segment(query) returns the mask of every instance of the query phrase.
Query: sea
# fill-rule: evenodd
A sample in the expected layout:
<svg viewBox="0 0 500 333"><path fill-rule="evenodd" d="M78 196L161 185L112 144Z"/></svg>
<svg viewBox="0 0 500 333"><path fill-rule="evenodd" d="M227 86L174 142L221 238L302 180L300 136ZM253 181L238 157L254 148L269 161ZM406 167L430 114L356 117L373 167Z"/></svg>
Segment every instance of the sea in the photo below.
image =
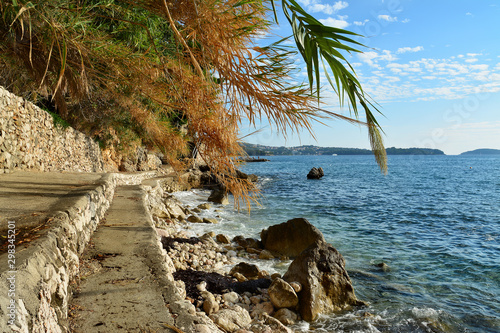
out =
<svg viewBox="0 0 500 333"><path fill-rule="evenodd" d="M384 176L378 168L373 156L271 156L269 162L245 164L240 168L244 172L259 175L260 204L253 204L250 211L229 205L223 208L215 206L203 213L208 217L217 217L221 222L216 225L196 225L189 231L196 234L213 231L231 236L241 235L258 238L262 229L298 217L305 218L322 231L325 237L343 256L358 299L368 302L369 306L331 315L324 315L312 323L300 322L293 328L298 332L500 332L500 156L388 156L389 173ZM176 193L178 199L193 206L206 201L209 193L203 189ZM284 273L291 262L273 260L254 262L271 273ZM312 167L322 167L326 176L319 180L309 180L305 177Z"/></svg>

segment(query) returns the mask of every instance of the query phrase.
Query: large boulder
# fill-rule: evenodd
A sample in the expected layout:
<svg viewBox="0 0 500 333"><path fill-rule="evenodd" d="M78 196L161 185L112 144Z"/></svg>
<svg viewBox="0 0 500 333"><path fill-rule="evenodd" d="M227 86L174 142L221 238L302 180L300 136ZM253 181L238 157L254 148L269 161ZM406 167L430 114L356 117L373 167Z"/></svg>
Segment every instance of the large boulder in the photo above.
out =
<svg viewBox="0 0 500 333"><path fill-rule="evenodd" d="M316 242L300 254L290 265L283 277L284 280L290 283L296 281L302 285L302 290L298 293L299 301L299 312L303 319L307 321L312 321L316 319L319 314L325 314L339 311L353 306L364 305L365 303L357 300L354 291L351 281L345 268L345 262L341 254L332 246L324 242Z"/></svg>
<svg viewBox="0 0 500 333"><path fill-rule="evenodd" d="M324 176L324 172L322 168L317 168L313 167L310 171L307 176L308 179L319 179L323 177Z"/></svg>
<svg viewBox="0 0 500 333"><path fill-rule="evenodd" d="M271 226L267 229L262 230L261 235L262 242L265 249L289 257L295 257L311 245L318 241L325 241L322 233L314 226L310 222L303 218L296 218L283 223Z"/></svg>

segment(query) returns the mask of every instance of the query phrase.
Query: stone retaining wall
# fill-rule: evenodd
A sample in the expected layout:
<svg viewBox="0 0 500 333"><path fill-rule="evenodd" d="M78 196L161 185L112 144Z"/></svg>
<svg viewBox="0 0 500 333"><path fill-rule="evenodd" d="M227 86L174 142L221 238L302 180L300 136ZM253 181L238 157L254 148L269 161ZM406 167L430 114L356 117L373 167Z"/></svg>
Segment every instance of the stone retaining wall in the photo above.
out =
<svg viewBox="0 0 500 333"><path fill-rule="evenodd" d="M103 161L99 145L90 138L70 127L64 128L54 125L53 119L51 115L28 101L9 92L0 85L0 173L9 172L16 170L61 171L94 172L100 172L104 170Z"/></svg>
<svg viewBox="0 0 500 333"><path fill-rule="evenodd" d="M9 277L15 276L16 304L16 321L14 326L8 326L9 301L8 292L0 293L0 332L40 332L55 333L67 331L68 302L71 295L70 285L77 275L79 270L79 258L100 221L111 204L116 186L122 184L139 184L146 178L157 176L155 172L146 172L126 175L122 174L104 174L96 183L69 195L72 200L65 211L58 211L51 214L53 220L47 234L34 241L24 250L16 253L16 272L11 272L7 266L7 253L0 255L0 290L9 291Z"/></svg>

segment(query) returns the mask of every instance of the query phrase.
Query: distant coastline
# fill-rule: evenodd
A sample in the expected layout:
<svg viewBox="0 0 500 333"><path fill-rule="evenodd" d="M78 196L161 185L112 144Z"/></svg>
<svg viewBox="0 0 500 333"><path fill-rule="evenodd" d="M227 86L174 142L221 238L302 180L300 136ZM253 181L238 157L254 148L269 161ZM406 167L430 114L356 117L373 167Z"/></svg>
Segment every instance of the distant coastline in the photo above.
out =
<svg viewBox="0 0 500 333"><path fill-rule="evenodd" d="M372 151L367 149L332 147L322 147L310 145L306 145L293 147L287 147L281 146L281 147L258 145L259 144L242 143L242 146L249 156L265 156L288 155L371 155ZM398 148L392 147L386 149L387 155L446 155L443 151L437 149L421 148Z"/></svg>
<svg viewBox="0 0 500 333"><path fill-rule="evenodd" d="M478 149L461 153L460 155L500 155L500 150L498 149L488 149L482 148L484 149Z"/></svg>

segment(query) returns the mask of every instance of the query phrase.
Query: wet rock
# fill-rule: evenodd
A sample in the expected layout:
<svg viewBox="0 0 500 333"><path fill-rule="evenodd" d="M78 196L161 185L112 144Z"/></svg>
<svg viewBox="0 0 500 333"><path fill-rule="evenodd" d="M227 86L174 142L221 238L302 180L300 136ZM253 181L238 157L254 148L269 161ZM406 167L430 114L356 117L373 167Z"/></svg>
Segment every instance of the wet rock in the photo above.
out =
<svg viewBox="0 0 500 333"><path fill-rule="evenodd" d="M205 203L198 205L197 208L203 210L207 210L211 208L211 205L208 203Z"/></svg>
<svg viewBox="0 0 500 333"><path fill-rule="evenodd" d="M262 230L261 235L262 243L265 249L286 256L295 257L312 244L318 241L325 241L322 233L304 218L296 218L283 223L271 226L267 229Z"/></svg>
<svg viewBox="0 0 500 333"><path fill-rule="evenodd" d="M375 265L375 266L379 268L383 271L386 272L390 270L389 264L388 266L386 263L382 262Z"/></svg>
<svg viewBox="0 0 500 333"><path fill-rule="evenodd" d="M216 240L220 243L225 244L229 244L231 243L230 238L223 234L219 234L216 236Z"/></svg>
<svg viewBox="0 0 500 333"><path fill-rule="evenodd" d="M321 167L319 168L313 167L310 171L307 176L308 179L319 179L323 177L324 176L324 172L322 168Z"/></svg>
<svg viewBox="0 0 500 333"><path fill-rule="evenodd" d="M203 223L212 224L218 224L218 220L214 218L204 218L202 219Z"/></svg>
<svg viewBox="0 0 500 333"><path fill-rule="evenodd" d="M290 308L294 307L298 304L299 300L297 295L291 285L282 279L279 278L274 280L268 290L269 296L273 305L278 309L283 308Z"/></svg>
<svg viewBox="0 0 500 333"><path fill-rule="evenodd" d="M190 215L187 219L188 222L197 223L203 223L203 219L195 215Z"/></svg>
<svg viewBox="0 0 500 333"><path fill-rule="evenodd" d="M217 326L228 332L233 332L239 329L249 326L252 320L248 311L239 306L235 306L234 308L227 309L223 309L216 313L209 316Z"/></svg>
<svg viewBox="0 0 500 333"><path fill-rule="evenodd" d="M274 259L275 257L267 250L262 250L259 254L259 259L266 260Z"/></svg>
<svg viewBox="0 0 500 333"><path fill-rule="evenodd" d="M257 182L258 180L258 176L254 174L247 174L243 172L239 171L241 170L236 170L236 177L238 178L247 180L251 182Z"/></svg>
<svg viewBox="0 0 500 333"><path fill-rule="evenodd" d="M209 202L213 202L219 204L225 205L229 204L228 194L226 190L224 189L216 189L214 190L213 190L208 199Z"/></svg>
<svg viewBox="0 0 500 333"><path fill-rule="evenodd" d="M263 248L262 243L262 242L256 239L252 238L246 238L240 235L233 238L233 242L237 243L240 246L246 249L249 248L255 249L259 249L259 250Z"/></svg>
<svg viewBox="0 0 500 333"><path fill-rule="evenodd" d="M341 254L332 246L324 242L317 242L302 252L290 265L287 271L283 277L284 280L292 282L297 281L302 285L302 289L299 293L299 312L303 320L312 321L316 319L319 314L326 314L345 309L353 306L365 304L356 299L353 287L350 279L345 268L345 263Z"/></svg>
<svg viewBox="0 0 500 333"><path fill-rule="evenodd" d="M245 263L247 262L240 262L240 263L236 265L231 269L230 274L231 275L236 274L234 273L239 273L246 277L247 279L258 278L259 273L259 269L256 265Z"/></svg>

